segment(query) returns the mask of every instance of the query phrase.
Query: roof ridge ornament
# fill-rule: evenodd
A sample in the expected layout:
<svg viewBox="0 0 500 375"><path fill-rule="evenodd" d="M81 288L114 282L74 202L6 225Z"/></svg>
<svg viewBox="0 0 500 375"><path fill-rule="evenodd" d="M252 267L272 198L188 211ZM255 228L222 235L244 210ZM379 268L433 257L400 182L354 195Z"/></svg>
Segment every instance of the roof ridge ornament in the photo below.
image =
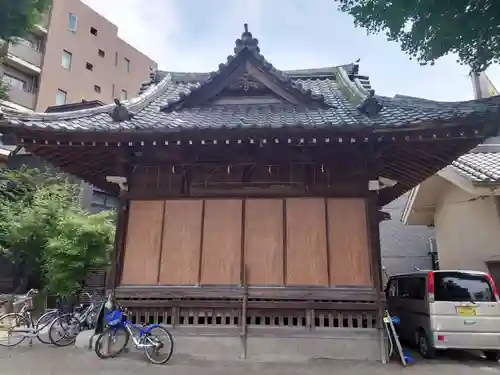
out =
<svg viewBox="0 0 500 375"><path fill-rule="evenodd" d="M377 115L383 108L383 105L379 102L375 96L375 90L371 89L373 90L369 90L369 96L364 99L363 103L357 106L358 111L370 117Z"/></svg>
<svg viewBox="0 0 500 375"><path fill-rule="evenodd" d="M245 23L244 26L244 31L239 39L236 39L235 44L234 53L237 54L241 52L244 48L246 48L251 51L256 53L260 53L260 48L258 44L258 39L254 38L251 32L249 32L247 23Z"/></svg>
<svg viewBox="0 0 500 375"><path fill-rule="evenodd" d="M121 122L130 120L135 116L134 114L129 112L127 108L117 99L114 99L115 107L113 110L110 114L111 118L116 122Z"/></svg>

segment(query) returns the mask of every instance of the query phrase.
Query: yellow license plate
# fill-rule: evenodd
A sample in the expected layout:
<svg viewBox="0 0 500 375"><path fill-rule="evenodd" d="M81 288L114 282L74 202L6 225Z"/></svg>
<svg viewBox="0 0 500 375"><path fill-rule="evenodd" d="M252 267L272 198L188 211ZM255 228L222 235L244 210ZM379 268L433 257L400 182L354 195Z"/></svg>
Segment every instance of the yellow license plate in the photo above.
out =
<svg viewBox="0 0 500 375"><path fill-rule="evenodd" d="M461 306L463 307L457 307L457 311L458 315L463 316L475 316L476 314L476 308L474 307L468 307L470 306L465 307Z"/></svg>

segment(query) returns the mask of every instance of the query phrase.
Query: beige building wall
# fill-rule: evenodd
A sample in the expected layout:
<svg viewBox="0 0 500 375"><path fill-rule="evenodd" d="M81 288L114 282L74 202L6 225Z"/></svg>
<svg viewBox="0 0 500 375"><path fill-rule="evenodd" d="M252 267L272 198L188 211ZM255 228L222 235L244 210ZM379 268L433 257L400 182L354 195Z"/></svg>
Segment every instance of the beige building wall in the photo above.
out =
<svg viewBox="0 0 500 375"><path fill-rule="evenodd" d="M53 0L53 5L51 10L49 27L42 67L42 72L36 107L37 111L44 111L47 107L56 105L56 95L59 89L67 92L66 103L77 102L83 100L99 100L109 104L115 98L120 98L122 89L126 91L128 98L136 96L142 83L148 79L150 68L156 69L157 64L149 58L120 39L117 35L118 31L117 26L107 20L79 0ZM65 50L72 54L70 71L62 67L62 55ZM77 16L76 31L69 30L69 14ZM130 68L127 72L125 58L130 62ZM89 70L87 64L92 64L92 70ZM91 27L95 34L91 34Z"/></svg>
<svg viewBox="0 0 500 375"><path fill-rule="evenodd" d="M500 218L498 206L498 197L490 196L479 199L453 184L449 184L448 190L444 193L442 202L438 206L434 219L439 259L441 269L455 269L483 271L488 272L486 261L495 260L500 260Z"/></svg>

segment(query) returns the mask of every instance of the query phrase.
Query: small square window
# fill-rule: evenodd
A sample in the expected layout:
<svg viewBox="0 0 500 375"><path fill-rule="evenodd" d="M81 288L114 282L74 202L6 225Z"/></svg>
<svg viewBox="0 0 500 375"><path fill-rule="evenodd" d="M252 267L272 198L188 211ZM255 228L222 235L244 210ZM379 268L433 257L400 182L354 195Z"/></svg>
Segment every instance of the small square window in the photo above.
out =
<svg viewBox="0 0 500 375"><path fill-rule="evenodd" d="M126 90L121 90L120 100L122 101L127 100L128 95Z"/></svg>
<svg viewBox="0 0 500 375"><path fill-rule="evenodd" d="M100 49L98 51L98 55L101 57L105 57L105 51L104 51Z"/></svg>
<svg viewBox="0 0 500 375"><path fill-rule="evenodd" d="M67 96L67 92L63 90L59 89L58 90L56 94L56 105L62 105L66 104Z"/></svg>
<svg viewBox="0 0 500 375"><path fill-rule="evenodd" d="M126 58L124 58L125 68L125 70L128 74L130 71L130 60Z"/></svg>
<svg viewBox="0 0 500 375"><path fill-rule="evenodd" d="M90 33L95 36L97 36L98 32L98 30L96 28L92 27L90 29Z"/></svg>
<svg viewBox="0 0 500 375"><path fill-rule="evenodd" d="M93 71L93 64L92 64L88 62L86 64L86 69L90 71Z"/></svg>
<svg viewBox="0 0 500 375"><path fill-rule="evenodd" d="M65 50L63 50L61 64L62 67L67 70L71 70L72 58L72 54L69 52Z"/></svg>
<svg viewBox="0 0 500 375"><path fill-rule="evenodd" d="M69 13L68 28L70 31L75 32L76 32L77 28L77 17L75 14Z"/></svg>
<svg viewBox="0 0 500 375"><path fill-rule="evenodd" d="M101 87L97 85L94 85L94 91L97 93L101 93Z"/></svg>

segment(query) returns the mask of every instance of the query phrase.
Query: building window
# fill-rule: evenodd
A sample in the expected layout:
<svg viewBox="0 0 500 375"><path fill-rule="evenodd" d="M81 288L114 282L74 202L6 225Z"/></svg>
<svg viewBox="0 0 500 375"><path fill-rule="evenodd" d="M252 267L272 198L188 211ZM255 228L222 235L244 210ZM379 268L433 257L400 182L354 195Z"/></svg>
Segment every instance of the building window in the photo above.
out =
<svg viewBox="0 0 500 375"><path fill-rule="evenodd" d="M101 87L97 85L94 85L94 91L97 93L101 93Z"/></svg>
<svg viewBox="0 0 500 375"><path fill-rule="evenodd" d="M105 57L105 51L104 51L100 49L98 51L98 55L101 57Z"/></svg>
<svg viewBox="0 0 500 375"><path fill-rule="evenodd" d="M18 78L11 76L5 73L2 77L2 82L10 87L18 89L24 91L26 91L26 82Z"/></svg>
<svg viewBox="0 0 500 375"><path fill-rule="evenodd" d="M115 99L116 90L115 85L116 84L112 84L112 98Z"/></svg>
<svg viewBox="0 0 500 375"><path fill-rule="evenodd" d="M65 91L59 89L56 94L56 105L62 105L66 104L67 94Z"/></svg>
<svg viewBox="0 0 500 375"><path fill-rule="evenodd" d="M127 91L122 89L121 91L120 100L122 101L127 100Z"/></svg>
<svg viewBox="0 0 500 375"><path fill-rule="evenodd" d="M95 36L97 36L98 32L96 28L92 27L90 29L90 33Z"/></svg>
<svg viewBox="0 0 500 375"><path fill-rule="evenodd" d="M124 58L125 70L128 74L130 71L130 60L126 58Z"/></svg>
<svg viewBox="0 0 500 375"><path fill-rule="evenodd" d="M118 52L115 52L115 66L119 65L118 64Z"/></svg>
<svg viewBox="0 0 500 375"><path fill-rule="evenodd" d="M77 26L77 17L75 14L69 13L68 28L70 31L75 32L76 32Z"/></svg>
<svg viewBox="0 0 500 375"><path fill-rule="evenodd" d="M72 59L72 54L69 52L65 50L63 50L62 56L61 65L64 69L69 70L71 69Z"/></svg>
<svg viewBox="0 0 500 375"><path fill-rule="evenodd" d="M90 71L93 71L93 64L92 64L88 62L86 64L86 69Z"/></svg>

